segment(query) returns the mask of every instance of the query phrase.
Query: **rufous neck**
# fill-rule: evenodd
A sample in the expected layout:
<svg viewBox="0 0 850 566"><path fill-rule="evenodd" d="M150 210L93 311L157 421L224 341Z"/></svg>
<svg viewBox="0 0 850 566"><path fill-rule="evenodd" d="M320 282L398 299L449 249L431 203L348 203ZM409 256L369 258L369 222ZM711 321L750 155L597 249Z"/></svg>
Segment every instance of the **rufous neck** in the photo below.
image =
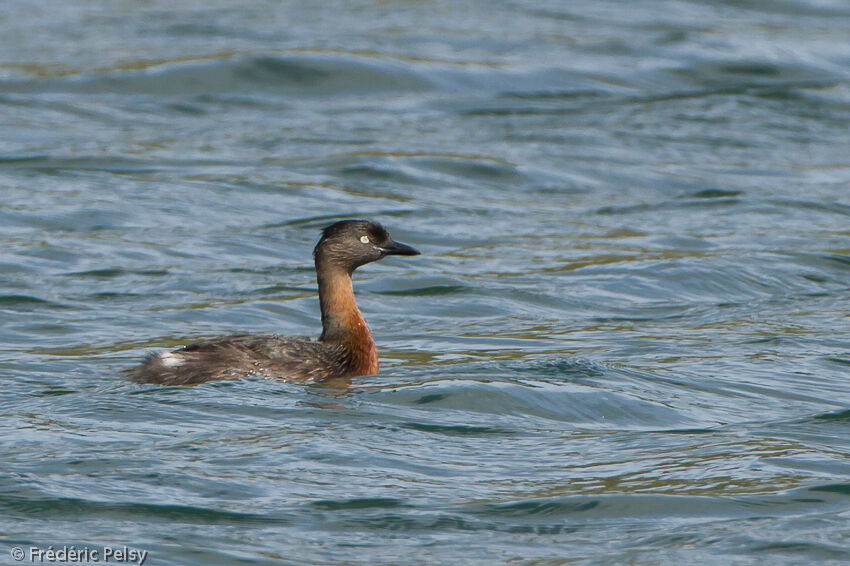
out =
<svg viewBox="0 0 850 566"><path fill-rule="evenodd" d="M317 262L317 277L323 329L320 341L341 343L348 353L352 372L358 375L375 374L378 370L377 353L371 332L356 303L350 274L344 270L324 267Z"/></svg>
<svg viewBox="0 0 850 566"><path fill-rule="evenodd" d="M340 269L323 269L317 265L317 278L323 330L321 340L325 341L329 340L342 339L360 326L359 323L363 321L363 317L357 306L354 295L352 280L348 273Z"/></svg>

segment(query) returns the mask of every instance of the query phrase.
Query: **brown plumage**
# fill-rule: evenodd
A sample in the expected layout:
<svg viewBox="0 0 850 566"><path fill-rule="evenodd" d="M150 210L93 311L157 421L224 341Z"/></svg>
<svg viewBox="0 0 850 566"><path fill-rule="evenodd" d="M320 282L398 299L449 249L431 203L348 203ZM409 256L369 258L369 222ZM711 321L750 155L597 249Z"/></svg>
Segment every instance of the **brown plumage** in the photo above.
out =
<svg viewBox="0 0 850 566"><path fill-rule="evenodd" d="M149 355L142 364L128 371L133 382L169 385L184 385L254 376L291 381L309 381L374 374L378 372L378 355L372 335L355 301L351 277L356 268L389 255L418 255L418 251L411 247L394 241L380 224L363 220L339 221L326 228L314 250L323 330L318 342L308 338L255 335L237 335L199 342L174 351Z"/></svg>

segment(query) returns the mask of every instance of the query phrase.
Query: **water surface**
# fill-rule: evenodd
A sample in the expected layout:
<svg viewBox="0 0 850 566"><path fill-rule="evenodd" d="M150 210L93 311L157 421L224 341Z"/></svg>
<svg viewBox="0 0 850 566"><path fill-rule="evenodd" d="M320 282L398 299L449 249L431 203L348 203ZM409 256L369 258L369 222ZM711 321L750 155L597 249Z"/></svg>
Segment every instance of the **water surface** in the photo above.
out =
<svg viewBox="0 0 850 566"><path fill-rule="evenodd" d="M463 6L447 2L24 2L12 0L0 8L0 376L0 548L10 564L10 548L123 545L149 551L148 564L763 564L844 563L850 559L850 192L850 9L842 2L484 2ZM318 306L310 253L322 226L351 216L374 218L424 255L368 265L356 273L355 292L380 346L382 373L342 383L303 385L252 380L173 388L128 384L120 372L147 352L233 332L319 334Z"/></svg>

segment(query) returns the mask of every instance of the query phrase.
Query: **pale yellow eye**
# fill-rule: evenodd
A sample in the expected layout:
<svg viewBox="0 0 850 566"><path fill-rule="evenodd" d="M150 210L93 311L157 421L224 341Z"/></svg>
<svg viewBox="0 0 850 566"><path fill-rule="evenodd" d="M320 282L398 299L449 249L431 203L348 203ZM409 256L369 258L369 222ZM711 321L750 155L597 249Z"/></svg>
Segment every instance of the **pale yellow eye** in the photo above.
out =
<svg viewBox="0 0 850 566"><path fill-rule="evenodd" d="M360 237L360 241L365 244L369 243L370 241L368 237L369 236L364 235Z"/></svg>

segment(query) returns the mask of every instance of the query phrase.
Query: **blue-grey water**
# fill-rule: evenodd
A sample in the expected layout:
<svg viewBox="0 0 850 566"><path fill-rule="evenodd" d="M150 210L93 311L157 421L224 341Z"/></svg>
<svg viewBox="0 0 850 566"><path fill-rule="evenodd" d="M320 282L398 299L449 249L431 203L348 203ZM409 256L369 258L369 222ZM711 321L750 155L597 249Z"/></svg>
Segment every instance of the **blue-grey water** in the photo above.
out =
<svg viewBox="0 0 850 566"><path fill-rule="evenodd" d="M850 4L842 0L493 2L57 1L3 0L0 17L0 563L16 564L12 549L123 547L147 550L147 564L528 564L838 564L850 561ZM184 388L131 385L120 372L149 352L233 332L319 334L318 304L310 253L322 226L352 216L376 219L424 254L369 265L356 272L355 291L380 349L382 371L347 383L308 385L249 379Z"/></svg>

